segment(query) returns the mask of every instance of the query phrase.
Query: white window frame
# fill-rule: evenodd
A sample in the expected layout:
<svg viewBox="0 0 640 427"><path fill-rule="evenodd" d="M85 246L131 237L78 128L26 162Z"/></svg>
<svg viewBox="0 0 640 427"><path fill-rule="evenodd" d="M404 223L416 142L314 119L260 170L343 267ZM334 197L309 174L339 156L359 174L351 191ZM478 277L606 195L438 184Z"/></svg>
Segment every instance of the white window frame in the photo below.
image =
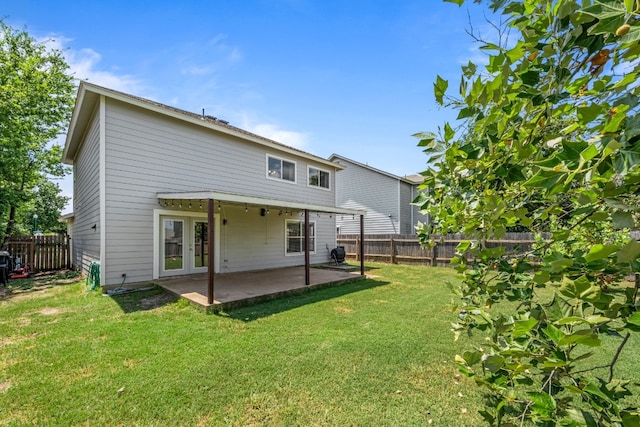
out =
<svg viewBox="0 0 640 427"><path fill-rule="evenodd" d="M285 219L284 235L284 250L285 256L299 256L305 254L304 241L304 232L305 224L304 220L290 219ZM301 228L300 232L301 252L287 252L287 246L289 237L288 234L288 223L298 223ZM316 233L316 221L310 221L309 224L313 234L310 236L313 237L313 246L310 250L310 254L316 254L316 244L317 238Z"/></svg>
<svg viewBox="0 0 640 427"><path fill-rule="evenodd" d="M331 189L331 172L327 170L314 166L308 165L307 168L307 186L309 187L316 188L328 191L332 190ZM310 169L313 169L312 168L322 173L323 172L327 174L328 176L328 187L324 187L320 185L321 180L319 179L318 185L315 185L311 184L310 179Z"/></svg>
<svg viewBox="0 0 640 427"><path fill-rule="evenodd" d="M297 163L293 160L276 155L266 153L266 178L272 180L292 184L296 184L297 180ZM285 179L281 176L279 177L270 175L269 170L269 161L270 157L277 160L280 160L281 164L281 172L283 166L282 162L287 162L293 164L294 168L293 181Z"/></svg>

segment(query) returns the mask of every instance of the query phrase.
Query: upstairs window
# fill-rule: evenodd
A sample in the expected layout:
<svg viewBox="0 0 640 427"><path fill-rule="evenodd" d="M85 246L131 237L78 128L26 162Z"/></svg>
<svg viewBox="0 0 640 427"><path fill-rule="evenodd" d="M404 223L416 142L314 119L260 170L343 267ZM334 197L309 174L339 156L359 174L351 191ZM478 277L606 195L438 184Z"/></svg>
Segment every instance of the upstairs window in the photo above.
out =
<svg viewBox="0 0 640 427"><path fill-rule="evenodd" d="M304 221L294 220L286 220L286 234L285 238L286 244L286 255L297 255L304 254L305 250L305 245L304 247L305 239L304 235L305 233L305 225ZM309 238L310 240L309 245L311 253L315 253L315 222L309 222L310 235Z"/></svg>
<svg viewBox="0 0 640 427"><path fill-rule="evenodd" d="M296 166L295 162L290 161L280 158L274 156L268 155L267 158L267 177L271 179L287 181L287 182L296 183Z"/></svg>
<svg viewBox="0 0 640 427"><path fill-rule="evenodd" d="M328 171L323 170L312 167L308 167L308 185L311 186L318 187L326 189L330 189L330 175Z"/></svg>

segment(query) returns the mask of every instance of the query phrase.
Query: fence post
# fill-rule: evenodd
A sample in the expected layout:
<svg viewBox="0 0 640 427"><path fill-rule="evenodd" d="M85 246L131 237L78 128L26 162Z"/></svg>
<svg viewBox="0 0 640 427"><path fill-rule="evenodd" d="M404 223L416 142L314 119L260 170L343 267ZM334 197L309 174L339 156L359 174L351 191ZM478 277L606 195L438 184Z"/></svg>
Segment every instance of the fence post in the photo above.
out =
<svg viewBox="0 0 640 427"><path fill-rule="evenodd" d="M356 261L360 261L360 240L359 236L356 236L356 256Z"/></svg>
<svg viewBox="0 0 640 427"><path fill-rule="evenodd" d="M67 268L70 268L69 269L73 268L73 259L72 244L73 244L71 236L67 235L66 236L66 249L67 255L66 259L67 261Z"/></svg>
<svg viewBox="0 0 640 427"><path fill-rule="evenodd" d="M437 266L437 248L438 242L436 241L432 249L432 254L431 265L433 266Z"/></svg>
<svg viewBox="0 0 640 427"><path fill-rule="evenodd" d="M390 244L391 258L391 262L392 264L396 264L395 247L395 241L393 236L391 236L390 239Z"/></svg>
<svg viewBox="0 0 640 427"><path fill-rule="evenodd" d="M36 237L34 234L32 237L31 235L30 253L28 262L30 270L35 271L36 271L36 264L35 260L36 252L36 244L35 239L36 241Z"/></svg>

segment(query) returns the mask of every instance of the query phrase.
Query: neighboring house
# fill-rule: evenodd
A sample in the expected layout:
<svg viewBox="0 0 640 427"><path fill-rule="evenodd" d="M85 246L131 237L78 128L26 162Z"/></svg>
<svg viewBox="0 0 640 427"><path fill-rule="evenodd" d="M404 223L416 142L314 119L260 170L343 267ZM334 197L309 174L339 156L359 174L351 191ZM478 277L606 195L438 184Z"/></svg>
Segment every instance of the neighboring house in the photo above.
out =
<svg viewBox="0 0 640 427"><path fill-rule="evenodd" d="M424 223L428 222L428 216L421 214L419 207L411 204L418 194L418 186L424 179L419 175L400 177L333 153L328 159L343 169L336 174L336 205L343 208L365 210L367 219L364 228L365 234L415 234L415 226L419 221ZM359 234L359 220L358 216L338 215L337 222L338 234Z"/></svg>
<svg viewBox="0 0 640 427"><path fill-rule="evenodd" d="M336 214L361 216L365 212L336 208L336 173L341 166L324 159L245 131L213 117L188 112L88 83L81 82L63 153L63 162L73 165L74 188L72 224L73 263L86 274L92 261L100 261L100 283L106 287L145 282L169 276L208 272L209 259L213 259L214 271L222 273L305 265L330 261L330 250L336 246ZM306 252L304 233L308 228L310 251ZM209 256L209 241L214 242L214 251Z"/></svg>

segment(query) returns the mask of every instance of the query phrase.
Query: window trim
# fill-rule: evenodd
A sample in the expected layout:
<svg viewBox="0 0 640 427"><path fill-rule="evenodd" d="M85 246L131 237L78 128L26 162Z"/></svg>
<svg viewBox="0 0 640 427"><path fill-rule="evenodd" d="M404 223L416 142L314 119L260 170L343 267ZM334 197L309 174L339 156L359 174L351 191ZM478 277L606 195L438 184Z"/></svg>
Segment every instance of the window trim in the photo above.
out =
<svg viewBox="0 0 640 427"><path fill-rule="evenodd" d="M307 187L315 188L327 191L331 191L331 173L329 170L323 169L319 167L310 165L307 165ZM315 169L321 172L324 172L328 174L328 187L324 187L320 185L312 185L310 182L310 170L311 168Z"/></svg>
<svg viewBox="0 0 640 427"><path fill-rule="evenodd" d="M304 240L302 235L300 236L302 252L287 252L288 234L288 223L292 222L300 224L304 228L305 221L297 219L285 219L284 230L284 252L285 256L300 256L305 254L303 245ZM317 228L316 221L309 221L310 227L313 231L313 247L309 253L312 254L316 254L317 232Z"/></svg>
<svg viewBox="0 0 640 427"><path fill-rule="evenodd" d="M297 184L297 162L293 160L287 158L272 154L266 153L265 162L265 175L267 179L280 182L284 182L290 184ZM293 181L285 179L281 177L274 177L269 175L269 159L272 158L281 161L281 169L282 167L282 162L286 162L290 163L294 165L294 172Z"/></svg>

